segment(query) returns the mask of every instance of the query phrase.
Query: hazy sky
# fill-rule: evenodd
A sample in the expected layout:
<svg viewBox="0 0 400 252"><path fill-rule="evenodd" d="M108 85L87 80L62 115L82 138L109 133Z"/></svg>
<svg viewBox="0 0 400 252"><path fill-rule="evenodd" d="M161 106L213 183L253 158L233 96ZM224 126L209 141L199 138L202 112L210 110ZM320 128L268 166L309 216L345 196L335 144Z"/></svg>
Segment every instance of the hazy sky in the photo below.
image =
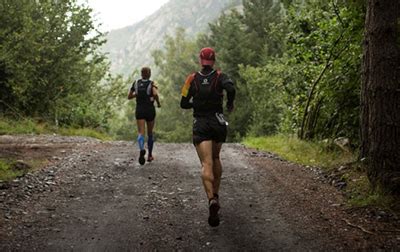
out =
<svg viewBox="0 0 400 252"><path fill-rule="evenodd" d="M170 0L82 0L82 2L87 2L94 10L95 18L98 22L102 23L101 30L106 31L113 29L121 28L135 23L141 20L150 15L160 8L164 4Z"/></svg>

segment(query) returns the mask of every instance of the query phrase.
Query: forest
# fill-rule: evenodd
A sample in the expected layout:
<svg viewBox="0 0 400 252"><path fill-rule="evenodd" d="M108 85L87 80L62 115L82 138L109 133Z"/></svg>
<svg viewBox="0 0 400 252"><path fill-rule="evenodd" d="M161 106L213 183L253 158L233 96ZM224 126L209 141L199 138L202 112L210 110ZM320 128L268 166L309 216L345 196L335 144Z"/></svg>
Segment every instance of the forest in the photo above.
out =
<svg viewBox="0 0 400 252"><path fill-rule="evenodd" d="M230 134L231 141L238 141L248 135L260 136L280 133L297 135L302 139L334 139L340 137L350 138L353 144L357 145L359 141L360 85L363 30L365 7L362 3L350 3L343 1L296 1L277 3L273 1L243 1L243 10L233 10L224 14L214 23L210 24L210 32L194 38L180 29L174 37L167 37L164 51L154 51L155 62L160 71L160 84L168 111L162 111L162 121L180 121L182 125L163 125L161 129L165 138L174 141L185 141L188 135L184 133L191 122L176 106L180 97L175 97L187 74L198 69L197 53L202 46L209 45L217 50L217 66L234 79L239 92L236 103L236 111L229 118L231 123Z"/></svg>
<svg viewBox="0 0 400 252"><path fill-rule="evenodd" d="M90 127L105 131L109 129L109 120L112 116L119 109L116 103L120 94L123 81L120 77L112 77L108 70L109 64L105 56L99 49L104 42L104 34L100 33L94 25L91 8L78 4L76 0L60 1L19 1L5 0L0 2L1 21L0 36L0 112L3 117L11 117L18 119L28 117L38 121L58 126Z"/></svg>
<svg viewBox="0 0 400 252"><path fill-rule="evenodd" d="M362 83L368 81L363 74L363 55L367 13L369 8L367 1L323 0L243 0L242 8L230 9L209 25L209 29L201 34L190 34L179 28L174 35L165 38L164 48L151 52L155 61L153 79L158 83L162 106L158 111L156 128L158 141L175 142L189 142L191 137L192 114L179 108L180 90L188 74L198 70L198 51L206 45L215 48L217 55L217 67L234 80L237 91L234 113L227 115L229 123L229 142L239 142L250 136L285 135L308 141L333 141L339 138L348 139L352 151L360 155L360 159L372 157L370 179L387 186L391 192L399 192L399 183L386 177L378 179L383 160L393 163L383 169L395 173L399 163L387 156L396 155L396 144L398 140L399 118L393 121L395 133L386 137L394 141L385 151L377 154L375 145L369 139L368 127L362 127L364 111L362 107ZM117 139L134 139L133 104L126 101L127 91L139 71L134 71L129 79L110 73L107 57L101 50L105 36L95 26L91 15L92 9L73 0L49 1L29 1L1 0L0 5L0 112L1 118L12 118L16 120L27 118L58 127L92 128L110 135ZM398 96L399 81L395 81L393 89L398 93L391 101L395 101ZM392 35L399 48L398 27L396 35ZM392 50L398 63L398 48Z"/></svg>

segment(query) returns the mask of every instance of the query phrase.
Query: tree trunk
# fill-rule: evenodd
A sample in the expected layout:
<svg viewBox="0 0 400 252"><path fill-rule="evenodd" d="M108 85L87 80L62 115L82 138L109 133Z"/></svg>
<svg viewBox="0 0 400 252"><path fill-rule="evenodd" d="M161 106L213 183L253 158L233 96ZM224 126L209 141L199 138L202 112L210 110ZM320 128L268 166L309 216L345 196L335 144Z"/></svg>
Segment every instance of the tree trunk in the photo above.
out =
<svg viewBox="0 0 400 252"><path fill-rule="evenodd" d="M368 175L373 185L381 188L388 192L395 194L400 195L400 47L400 0L368 0L368 9L367 11L363 63L363 83L361 95L361 102L362 106L361 119L362 123L361 128L361 157L365 159L368 171Z"/></svg>

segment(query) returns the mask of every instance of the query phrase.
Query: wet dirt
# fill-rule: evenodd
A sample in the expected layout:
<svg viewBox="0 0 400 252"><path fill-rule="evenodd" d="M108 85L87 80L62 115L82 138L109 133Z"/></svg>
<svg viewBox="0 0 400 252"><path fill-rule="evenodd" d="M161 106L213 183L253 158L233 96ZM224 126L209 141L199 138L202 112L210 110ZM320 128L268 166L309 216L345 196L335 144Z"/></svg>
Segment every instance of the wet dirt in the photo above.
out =
<svg viewBox="0 0 400 252"><path fill-rule="evenodd" d="M197 250L240 251L244 250L281 251L337 251L360 250L389 250L398 248L400 237L395 228L399 220L390 219L392 233L387 234L380 233L378 221L368 220L357 211L350 211L341 192L319 178L318 174L304 167L289 163L273 155L248 149L239 144L224 144L221 155L223 168L220 196L221 210L221 225L215 228L209 227L207 221L208 213L206 196L200 180L200 166L194 147L190 144L156 144L154 152L155 161L141 166L137 163L138 151L133 142L103 142L87 138L71 138L55 136L23 136L18 139L2 136L0 140L0 155L6 155L4 150L23 153L28 149L31 157L42 154L50 160L45 167L8 183L3 182L0 191L0 251L78 251Z"/></svg>

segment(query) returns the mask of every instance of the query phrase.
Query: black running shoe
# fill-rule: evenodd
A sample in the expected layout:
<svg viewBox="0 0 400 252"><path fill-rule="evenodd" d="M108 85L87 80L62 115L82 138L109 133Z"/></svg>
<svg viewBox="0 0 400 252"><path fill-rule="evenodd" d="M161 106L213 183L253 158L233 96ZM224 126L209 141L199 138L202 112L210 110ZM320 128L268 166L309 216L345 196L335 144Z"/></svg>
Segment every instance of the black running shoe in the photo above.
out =
<svg viewBox="0 0 400 252"><path fill-rule="evenodd" d="M220 208L220 206L217 199L215 198L214 198L210 200L209 205L209 215L208 222L211 227L215 227L219 225L220 222L218 212Z"/></svg>
<svg viewBox="0 0 400 252"><path fill-rule="evenodd" d="M140 165L144 165L146 160L145 161L145 157L146 151L145 150L141 150L140 153L139 159L139 163Z"/></svg>

